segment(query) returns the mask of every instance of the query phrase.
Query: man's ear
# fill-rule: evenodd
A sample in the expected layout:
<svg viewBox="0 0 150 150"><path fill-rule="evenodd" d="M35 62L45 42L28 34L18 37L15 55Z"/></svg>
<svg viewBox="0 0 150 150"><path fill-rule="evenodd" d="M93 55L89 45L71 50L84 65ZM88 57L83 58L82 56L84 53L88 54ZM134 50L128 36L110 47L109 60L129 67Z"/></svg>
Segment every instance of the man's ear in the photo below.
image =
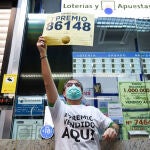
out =
<svg viewBox="0 0 150 150"><path fill-rule="evenodd" d="M66 94L65 89L62 94L63 94L64 97L66 97Z"/></svg>
<svg viewBox="0 0 150 150"><path fill-rule="evenodd" d="M63 91L63 96L66 101L66 93L67 92Z"/></svg>

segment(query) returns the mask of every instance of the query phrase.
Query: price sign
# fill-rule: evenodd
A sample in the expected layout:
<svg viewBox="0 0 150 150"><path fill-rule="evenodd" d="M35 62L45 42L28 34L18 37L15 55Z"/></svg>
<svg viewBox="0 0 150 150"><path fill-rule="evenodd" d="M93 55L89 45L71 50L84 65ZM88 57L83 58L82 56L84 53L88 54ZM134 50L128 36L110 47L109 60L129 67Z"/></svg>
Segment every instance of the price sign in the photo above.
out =
<svg viewBox="0 0 150 150"><path fill-rule="evenodd" d="M144 109L149 108L150 99L149 95L150 91L150 82L120 82L119 85L119 94L122 105L122 108L133 109Z"/></svg>
<svg viewBox="0 0 150 150"><path fill-rule="evenodd" d="M46 39L48 45L76 45L93 46L93 42L94 26L94 16L93 14L89 14L71 13L55 13L53 14L49 14L46 19L43 31L43 35Z"/></svg>

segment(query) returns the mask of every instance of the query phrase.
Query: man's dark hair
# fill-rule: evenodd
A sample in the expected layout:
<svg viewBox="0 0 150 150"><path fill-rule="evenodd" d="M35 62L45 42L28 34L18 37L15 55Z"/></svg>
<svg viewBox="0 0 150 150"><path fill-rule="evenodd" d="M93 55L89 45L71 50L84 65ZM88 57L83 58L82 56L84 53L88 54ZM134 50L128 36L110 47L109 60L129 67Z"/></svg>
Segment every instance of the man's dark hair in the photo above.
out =
<svg viewBox="0 0 150 150"><path fill-rule="evenodd" d="M66 84L70 81L73 80L78 82L81 86L81 90L83 93L83 86L81 82L79 80L75 79L72 78L72 79L67 80L64 84L63 88L63 92L64 92L66 88Z"/></svg>

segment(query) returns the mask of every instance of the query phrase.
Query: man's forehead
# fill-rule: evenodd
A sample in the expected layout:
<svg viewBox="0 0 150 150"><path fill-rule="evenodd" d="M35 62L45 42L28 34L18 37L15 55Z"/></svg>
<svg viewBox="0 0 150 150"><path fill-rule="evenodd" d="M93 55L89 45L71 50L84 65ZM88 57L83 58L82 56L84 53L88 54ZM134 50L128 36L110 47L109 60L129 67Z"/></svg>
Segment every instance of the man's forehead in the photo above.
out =
<svg viewBox="0 0 150 150"><path fill-rule="evenodd" d="M66 83L78 83L78 81L74 80L70 80Z"/></svg>

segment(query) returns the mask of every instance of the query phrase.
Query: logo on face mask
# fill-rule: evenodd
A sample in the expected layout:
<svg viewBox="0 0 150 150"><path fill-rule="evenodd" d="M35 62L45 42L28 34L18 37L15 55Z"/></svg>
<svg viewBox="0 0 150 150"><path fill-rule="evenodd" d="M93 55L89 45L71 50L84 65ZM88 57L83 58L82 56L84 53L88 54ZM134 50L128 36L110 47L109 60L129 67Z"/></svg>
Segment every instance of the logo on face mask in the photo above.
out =
<svg viewBox="0 0 150 150"><path fill-rule="evenodd" d="M67 88L66 91L66 98L72 100L79 100L82 96L82 94L81 89L73 84L72 86Z"/></svg>

